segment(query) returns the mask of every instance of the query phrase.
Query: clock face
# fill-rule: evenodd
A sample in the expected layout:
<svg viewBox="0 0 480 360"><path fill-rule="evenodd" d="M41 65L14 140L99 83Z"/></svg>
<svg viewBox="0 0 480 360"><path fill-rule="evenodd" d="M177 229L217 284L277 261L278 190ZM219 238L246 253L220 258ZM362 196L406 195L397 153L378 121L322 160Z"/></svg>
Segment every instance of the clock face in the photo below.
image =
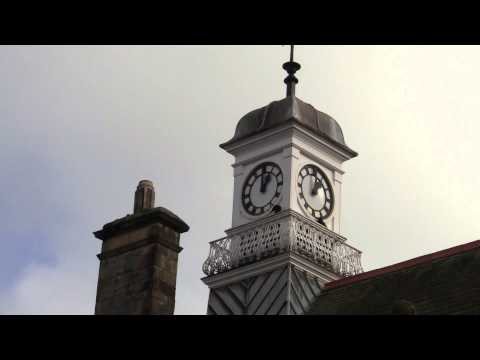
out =
<svg viewBox="0 0 480 360"><path fill-rule="evenodd" d="M270 162L265 162L254 168L245 181L242 192L242 201L244 209L248 214L257 216L267 213L275 206L279 199L283 185L283 176L280 167L274 163Z"/></svg>
<svg viewBox="0 0 480 360"><path fill-rule="evenodd" d="M322 220L327 218L332 213L334 202L333 190L328 179L321 169L315 165L309 164L302 168L299 173L297 183L300 203L306 211L318 220Z"/></svg>

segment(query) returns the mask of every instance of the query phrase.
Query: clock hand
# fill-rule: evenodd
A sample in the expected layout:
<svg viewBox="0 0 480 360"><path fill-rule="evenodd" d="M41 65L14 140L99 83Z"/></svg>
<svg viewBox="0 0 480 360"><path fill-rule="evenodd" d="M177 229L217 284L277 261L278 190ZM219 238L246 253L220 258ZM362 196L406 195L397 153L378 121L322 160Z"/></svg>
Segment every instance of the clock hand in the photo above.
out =
<svg viewBox="0 0 480 360"><path fill-rule="evenodd" d="M321 187L321 183L317 178L312 188L312 195L317 195L318 193L318 189Z"/></svg>
<svg viewBox="0 0 480 360"><path fill-rule="evenodd" d="M263 167L261 177L261 181L260 192L263 193L265 192L265 175L266 169L267 168Z"/></svg>
<svg viewBox="0 0 480 360"><path fill-rule="evenodd" d="M271 174L267 174L265 183L265 187L270 183L271 179Z"/></svg>
<svg viewBox="0 0 480 360"><path fill-rule="evenodd" d="M261 186L260 191L261 193L265 193L266 189L266 188L268 184L271 180L271 178L270 174L262 174L261 182Z"/></svg>
<svg viewBox="0 0 480 360"><path fill-rule="evenodd" d="M262 173L261 178L261 183L260 192L263 193L265 192L266 183L265 180L265 174Z"/></svg>

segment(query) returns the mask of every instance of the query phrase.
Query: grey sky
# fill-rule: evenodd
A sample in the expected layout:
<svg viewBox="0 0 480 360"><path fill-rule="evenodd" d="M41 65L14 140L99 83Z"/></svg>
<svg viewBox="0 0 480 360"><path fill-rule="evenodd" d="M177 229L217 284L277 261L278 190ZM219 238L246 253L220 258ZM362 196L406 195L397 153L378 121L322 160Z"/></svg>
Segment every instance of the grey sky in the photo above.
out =
<svg viewBox="0 0 480 360"><path fill-rule="evenodd" d="M170 209L189 223L191 230L183 236L177 287L176 314L205 314L208 291L200 280L202 264L208 254L208 242L222 236L231 223L232 191L232 157L217 146L232 137L237 122L245 113L284 96L282 63L288 59L288 47L274 46L0 46L0 220L0 313L93 313L95 299L100 243L91 233L107 222L132 212L133 195L138 179L151 178L156 188L156 204ZM302 64L296 96L334 117L343 128L347 144L361 155L345 164L341 231L353 246L362 249L364 269L369 270L480 238L480 204L478 163L480 123L480 46L297 46L295 59Z"/></svg>

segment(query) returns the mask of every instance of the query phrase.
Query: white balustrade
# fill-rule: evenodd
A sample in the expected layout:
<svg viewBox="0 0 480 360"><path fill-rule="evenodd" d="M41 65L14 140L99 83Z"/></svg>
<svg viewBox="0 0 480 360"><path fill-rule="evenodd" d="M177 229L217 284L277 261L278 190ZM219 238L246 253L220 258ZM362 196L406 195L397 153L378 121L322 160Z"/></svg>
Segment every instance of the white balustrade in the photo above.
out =
<svg viewBox="0 0 480 360"><path fill-rule="evenodd" d="M210 253L203 266L204 273L208 276L215 275L249 263L287 251L291 251L305 257L337 274L344 276L350 276L363 272L361 264L361 252L346 244L346 239L323 226L301 216L292 211L286 211L228 231L228 236L210 243Z"/></svg>

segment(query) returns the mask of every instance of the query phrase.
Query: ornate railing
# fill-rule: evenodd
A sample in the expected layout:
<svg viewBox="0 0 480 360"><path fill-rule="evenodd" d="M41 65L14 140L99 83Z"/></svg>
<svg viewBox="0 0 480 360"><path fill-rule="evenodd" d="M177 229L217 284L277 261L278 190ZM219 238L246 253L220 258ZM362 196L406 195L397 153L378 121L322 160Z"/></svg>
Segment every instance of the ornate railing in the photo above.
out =
<svg viewBox="0 0 480 360"><path fill-rule="evenodd" d="M279 214L227 231L228 236L210 243L210 253L203 265L203 271L208 276L215 275L254 261L288 251L301 255L341 276L350 276L363 272L361 264L361 252L345 243L346 239L322 226L291 211L286 211Z"/></svg>
<svg viewBox="0 0 480 360"><path fill-rule="evenodd" d="M345 243L336 243L333 250L334 254L333 264L333 268L334 272L343 276L350 276L358 274L364 271L361 264L361 252L353 247Z"/></svg>
<svg viewBox="0 0 480 360"><path fill-rule="evenodd" d="M231 238L226 237L224 238L210 242L210 251L209 255L207 259L203 265L203 272L208 276L217 274L232 269L231 258L231 253L230 248L231 242Z"/></svg>

